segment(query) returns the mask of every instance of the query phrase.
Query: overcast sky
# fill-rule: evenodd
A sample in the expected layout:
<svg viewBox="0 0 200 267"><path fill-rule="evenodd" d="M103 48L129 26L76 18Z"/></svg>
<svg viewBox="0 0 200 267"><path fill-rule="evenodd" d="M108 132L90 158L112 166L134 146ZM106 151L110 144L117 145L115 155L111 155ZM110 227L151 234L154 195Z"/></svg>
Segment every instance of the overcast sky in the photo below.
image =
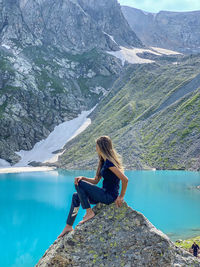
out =
<svg viewBox="0 0 200 267"><path fill-rule="evenodd" d="M118 0L118 2L122 5L132 6L133 7L144 10L144 11L155 12L159 12L160 10L173 11L189 11L200 10L200 0Z"/></svg>

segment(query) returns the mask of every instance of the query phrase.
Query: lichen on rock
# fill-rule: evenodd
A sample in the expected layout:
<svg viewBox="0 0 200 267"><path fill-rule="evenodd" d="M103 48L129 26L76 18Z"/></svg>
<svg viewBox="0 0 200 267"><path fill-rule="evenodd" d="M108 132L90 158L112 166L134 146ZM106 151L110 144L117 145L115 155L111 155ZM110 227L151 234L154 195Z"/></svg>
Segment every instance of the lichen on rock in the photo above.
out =
<svg viewBox="0 0 200 267"><path fill-rule="evenodd" d="M200 266L200 261L184 250L176 247L174 243L163 233L154 227L148 219L141 213L134 210L124 202L121 207L117 207L115 203L108 205L100 203L93 207L95 214L93 218L81 225L77 225L73 231L68 233L63 237L54 242L45 253L36 266L41 267L54 266L58 267L71 266L109 266L141 267L148 266L162 267L179 266L191 266L195 267Z"/></svg>

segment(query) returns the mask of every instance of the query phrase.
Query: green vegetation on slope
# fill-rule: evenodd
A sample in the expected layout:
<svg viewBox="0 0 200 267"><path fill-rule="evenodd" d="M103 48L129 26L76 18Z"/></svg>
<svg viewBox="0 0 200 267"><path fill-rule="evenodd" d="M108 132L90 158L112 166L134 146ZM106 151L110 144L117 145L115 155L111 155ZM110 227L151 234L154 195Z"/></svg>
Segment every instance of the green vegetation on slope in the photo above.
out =
<svg viewBox="0 0 200 267"><path fill-rule="evenodd" d="M194 242L200 246L200 236L199 236L185 240L183 240L179 242L175 242L175 245L188 251L189 251L189 250Z"/></svg>
<svg viewBox="0 0 200 267"><path fill-rule="evenodd" d="M169 169L178 169L193 168L198 159L198 153L197 149L199 142L200 131L199 127L200 123L199 108L200 102L199 89L194 87L194 91L180 98L174 100L172 104L162 108L157 114L156 111L166 99L176 91L179 90L199 74L200 64L198 55L181 60L178 65L169 64L162 66L158 64L149 64L128 66L123 75L115 82L111 91L101 102L97 108L91 116L92 124L80 135L66 145L66 151L59 159L59 166L66 168L95 168L97 157L95 153L95 139L101 135L108 135L112 138L117 149L123 157L124 161L126 167L140 169L146 168Z"/></svg>

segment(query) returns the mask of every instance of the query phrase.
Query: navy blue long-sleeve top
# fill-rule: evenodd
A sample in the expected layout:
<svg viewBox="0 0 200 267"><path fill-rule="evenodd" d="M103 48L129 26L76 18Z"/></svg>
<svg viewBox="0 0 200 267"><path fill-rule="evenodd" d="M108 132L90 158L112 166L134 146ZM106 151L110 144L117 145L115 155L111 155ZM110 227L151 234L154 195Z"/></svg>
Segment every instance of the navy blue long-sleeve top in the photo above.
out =
<svg viewBox="0 0 200 267"><path fill-rule="evenodd" d="M110 160L106 159L103 163L100 173L103 178L104 178L103 183L103 188L108 192L114 197L117 198L119 194L119 189L120 179L108 168L115 166Z"/></svg>

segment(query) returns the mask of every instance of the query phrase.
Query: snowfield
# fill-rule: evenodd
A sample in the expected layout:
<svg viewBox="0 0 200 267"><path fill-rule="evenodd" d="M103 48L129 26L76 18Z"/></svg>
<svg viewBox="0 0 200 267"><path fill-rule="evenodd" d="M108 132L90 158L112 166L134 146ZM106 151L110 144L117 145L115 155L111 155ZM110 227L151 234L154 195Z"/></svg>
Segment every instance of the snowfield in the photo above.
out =
<svg viewBox="0 0 200 267"><path fill-rule="evenodd" d="M17 167L23 167L30 166L27 164L33 161L40 162L53 162L57 161L59 155L63 153L64 151L55 154L54 152L63 148L66 143L75 137L86 129L91 123L91 119L86 117L94 110L95 107L88 111L83 111L77 118L67 121L56 126L46 139L44 139L35 144L33 148L29 151L23 150L16 152L21 158L19 162L12 166L6 161L0 158L0 168L6 169L5 170L6 173L8 168L9 169L17 170L16 166Z"/></svg>
<svg viewBox="0 0 200 267"><path fill-rule="evenodd" d="M152 54L160 56L165 55L181 54L181 53L174 51L156 47L152 47L148 49L138 48L128 48L120 46L120 50L118 51L106 51L107 53L112 55L122 60L122 65L126 64L125 63L125 61L132 64L140 64L151 63L155 62L154 60L146 59L142 58L137 55L139 53L147 52Z"/></svg>
<svg viewBox="0 0 200 267"><path fill-rule="evenodd" d="M83 131L91 124L91 120L87 117L92 111L94 108L89 111L82 111L82 113L76 118L72 120L67 121L56 126L46 139L44 139L35 144L33 148L29 151L22 150L18 152L14 152L20 156L21 156L21 160L16 164L15 163L14 167L20 166L28 166L28 162L29 163L33 161L40 162L49 162L47 161L53 162L57 160L58 154L57 156L53 153L54 151L62 149L67 142L79 134Z"/></svg>

